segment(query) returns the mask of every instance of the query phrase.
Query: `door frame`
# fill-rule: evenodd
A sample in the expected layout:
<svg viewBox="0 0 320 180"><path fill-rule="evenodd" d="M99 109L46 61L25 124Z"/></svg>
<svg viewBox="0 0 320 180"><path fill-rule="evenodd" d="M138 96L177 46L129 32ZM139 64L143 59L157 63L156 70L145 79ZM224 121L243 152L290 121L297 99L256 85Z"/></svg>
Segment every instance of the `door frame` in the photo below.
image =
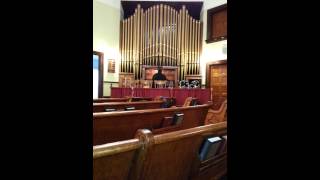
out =
<svg viewBox="0 0 320 180"><path fill-rule="evenodd" d="M210 62L209 61L206 65L206 87L209 88L210 88L211 80L210 76L211 72L211 66L219 65L223 65L226 64L227 66L227 59L223 59L225 60L221 60Z"/></svg>
<svg viewBox="0 0 320 180"><path fill-rule="evenodd" d="M99 58L99 78L98 87L99 85L98 89L99 93L98 91L98 97L101 98L103 97L103 78L104 62L103 57L104 59L104 54L101 52L97 51L93 51L93 55L97 55Z"/></svg>

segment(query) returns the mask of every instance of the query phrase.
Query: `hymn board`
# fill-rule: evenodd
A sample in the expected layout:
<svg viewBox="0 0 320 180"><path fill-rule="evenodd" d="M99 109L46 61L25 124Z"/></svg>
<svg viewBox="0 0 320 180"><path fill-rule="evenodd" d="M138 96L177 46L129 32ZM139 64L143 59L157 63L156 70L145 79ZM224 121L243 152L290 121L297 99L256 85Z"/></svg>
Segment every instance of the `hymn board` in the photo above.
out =
<svg viewBox="0 0 320 180"><path fill-rule="evenodd" d="M154 72L158 66L162 66L164 70L164 74L177 85L178 81L185 80L189 77L201 79L200 72L200 58L202 43L202 25L200 21L195 19L188 14L188 11L184 5L179 11L169 6L161 4L153 6L145 10L138 5L133 15L128 18L121 21L120 49L121 59L120 64L119 85L122 86L124 79L128 79L140 81L146 80L150 80L150 72L154 73Z"/></svg>

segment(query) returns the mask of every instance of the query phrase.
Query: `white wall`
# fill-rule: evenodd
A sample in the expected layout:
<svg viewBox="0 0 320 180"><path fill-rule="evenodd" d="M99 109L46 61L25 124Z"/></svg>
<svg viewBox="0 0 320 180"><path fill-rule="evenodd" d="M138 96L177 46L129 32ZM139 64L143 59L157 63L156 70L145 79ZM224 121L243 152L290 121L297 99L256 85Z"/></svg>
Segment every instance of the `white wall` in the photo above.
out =
<svg viewBox="0 0 320 180"><path fill-rule="evenodd" d="M104 81L118 81L119 77L119 70L120 54L119 50L120 28L120 19L121 13L120 6L120 0L93 0L93 51L99 51L104 53ZM116 73L107 73L108 63L108 59L115 59L115 63ZM110 96L110 91L109 86L104 83L103 92L103 96Z"/></svg>
<svg viewBox="0 0 320 180"><path fill-rule="evenodd" d="M216 42L207 44L205 41L207 37L207 10L227 3L227 0L204 0L203 3L203 7L201 12L200 19L203 23L203 30L202 49L202 53L200 59L200 63L202 79L202 84L205 84L206 76L206 65L209 61L210 62L227 59L227 54L223 52L223 48L228 45L227 44L227 40L221 41Z"/></svg>

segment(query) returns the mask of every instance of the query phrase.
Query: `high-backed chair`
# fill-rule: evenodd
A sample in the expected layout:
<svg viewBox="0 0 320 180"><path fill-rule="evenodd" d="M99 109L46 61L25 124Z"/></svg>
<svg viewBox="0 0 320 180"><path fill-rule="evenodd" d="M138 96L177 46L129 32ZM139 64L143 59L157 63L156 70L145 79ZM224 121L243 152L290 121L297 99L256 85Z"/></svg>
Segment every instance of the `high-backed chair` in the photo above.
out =
<svg viewBox="0 0 320 180"><path fill-rule="evenodd" d="M192 97L187 97L184 101L183 105L181 106L178 107L187 107L190 106L193 99ZM177 107L178 106L170 106L173 108Z"/></svg>
<svg viewBox="0 0 320 180"><path fill-rule="evenodd" d="M209 109L208 112L205 123L208 124L218 123L224 121L224 118L226 114L227 108L227 100L225 100L221 105L219 109L220 110L217 110Z"/></svg>
<svg viewBox="0 0 320 180"><path fill-rule="evenodd" d="M124 97L128 99L127 102L132 102L132 97L130 96L126 96Z"/></svg>
<svg viewBox="0 0 320 180"><path fill-rule="evenodd" d="M192 97L188 97L188 99L187 97L184 103L183 106L184 107L190 106L193 99Z"/></svg>
<svg viewBox="0 0 320 180"><path fill-rule="evenodd" d="M192 97L187 97L185 100L184 104L181 106L178 107L184 107L190 106L193 99ZM172 107L176 107L178 106L170 106Z"/></svg>

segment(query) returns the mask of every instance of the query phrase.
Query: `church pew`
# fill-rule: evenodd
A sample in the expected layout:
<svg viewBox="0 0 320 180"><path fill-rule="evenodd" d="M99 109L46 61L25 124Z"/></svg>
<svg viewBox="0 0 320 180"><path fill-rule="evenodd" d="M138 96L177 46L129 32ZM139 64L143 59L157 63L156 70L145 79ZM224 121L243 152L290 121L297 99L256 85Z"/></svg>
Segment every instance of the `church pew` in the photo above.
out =
<svg viewBox="0 0 320 180"><path fill-rule="evenodd" d="M226 153L222 153L210 159L201 162L199 158L199 150L201 149L202 143L207 137L227 135L227 122L211 125L201 126L193 128L172 132L148 137L150 142L146 154L145 164L142 171L139 175L141 179L159 180L166 179L211 179L218 178L227 173L226 162Z"/></svg>
<svg viewBox="0 0 320 180"><path fill-rule="evenodd" d="M151 101L154 99L150 97L125 97L123 98L101 98L93 99L93 103L97 103L112 102L126 102L133 101L131 102L144 101Z"/></svg>
<svg viewBox="0 0 320 180"><path fill-rule="evenodd" d="M97 103L112 102L126 102L130 99L128 98L100 98L96 99L93 99L93 103Z"/></svg>
<svg viewBox="0 0 320 180"><path fill-rule="evenodd" d="M93 113L93 145L97 145L112 142L130 139L134 136L135 132L139 129L149 129L156 133L162 133L177 130L195 127L197 126L204 125L206 115L211 104L202 105L185 107L167 108L157 109L137 110L129 111L107 112ZM184 119L180 125L165 127L163 126L163 122L165 118L169 118L173 117L177 113L184 113Z"/></svg>
<svg viewBox="0 0 320 180"><path fill-rule="evenodd" d="M140 101L151 101L154 99L150 97L131 97L131 101L133 102Z"/></svg>
<svg viewBox="0 0 320 180"><path fill-rule="evenodd" d="M183 179L188 180L217 179L226 174L227 170L226 162L227 156L227 152L221 152L216 156L202 162L199 159L199 151L204 140L208 137L227 135L227 123L225 122L197 127L158 135L154 135L150 130L138 130L133 141L137 142L137 138L141 145L135 144L131 146L119 147L113 147L108 144L114 144L110 143L100 146L94 146L93 155L94 153L94 180L99 180L97 174L99 174L101 178L108 179L155 180L163 180L161 179L172 180ZM127 157L128 164L121 165L125 156L119 153L130 151L136 155L133 159L131 155L128 159ZM100 162L99 164L95 162L96 158L97 152L101 154L99 158ZM112 162L117 162L116 159L110 159L110 157L119 158L119 163L115 166ZM119 171L124 171L124 177L120 174L114 174ZM120 141L121 145L129 141ZM131 166L131 167L128 173L127 166ZM118 170L122 165L125 168ZM114 173L112 178L109 174ZM117 148L117 151L112 150Z"/></svg>
<svg viewBox="0 0 320 180"><path fill-rule="evenodd" d="M93 147L93 180L104 180L109 179L111 180L116 179L124 179L122 180L128 179L129 174L132 163L138 151L142 146L138 139L130 139L132 140L121 141Z"/></svg>
<svg viewBox="0 0 320 180"><path fill-rule="evenodd" d="M137 110L144 109L154 109L161 108L163 101L147 101L143 102L116 102L98 103L93 103L93 112L105 112L105 109L113 109L122 111L129 107L133 107Z"/></svg>

